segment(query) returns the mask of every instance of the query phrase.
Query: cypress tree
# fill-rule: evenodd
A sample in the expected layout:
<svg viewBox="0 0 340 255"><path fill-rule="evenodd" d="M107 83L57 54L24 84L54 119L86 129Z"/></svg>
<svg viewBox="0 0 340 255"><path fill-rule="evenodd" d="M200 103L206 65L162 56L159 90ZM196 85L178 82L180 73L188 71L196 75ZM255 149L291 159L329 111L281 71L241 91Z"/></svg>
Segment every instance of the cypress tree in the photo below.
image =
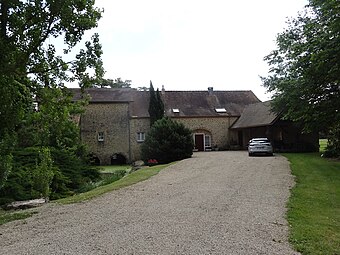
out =
<svg viewBox="0 0 340 255"><path fill-rule="evenodd" d="M152 126L154 122L155 122L158 120L163 118L164 114L164 105L162 100L160 94L159 90L157 89L156 93L152 84L152 81L150 81L150 87L149 91L150 95L149 109L148 110L150 117L150 126Z"/></svg>
<svg viewBox="0 0 340 255"><path fill-rule="evenodd" d="M156 94L157 108L157 120L162 119L164 116L164 103L163 103L159 89L157 88Z"/></svg>

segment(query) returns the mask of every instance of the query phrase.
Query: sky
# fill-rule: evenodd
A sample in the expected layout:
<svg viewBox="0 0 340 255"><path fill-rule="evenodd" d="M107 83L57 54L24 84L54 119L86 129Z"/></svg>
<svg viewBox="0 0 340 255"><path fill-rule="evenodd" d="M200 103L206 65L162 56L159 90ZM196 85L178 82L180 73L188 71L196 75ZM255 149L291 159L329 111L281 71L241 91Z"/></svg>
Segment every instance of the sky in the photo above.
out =
<svg viewBox="0 0 340 255"><path fill-rule="evenodd" d="M266 76L269 68L263 58L276 48L275 41L276 35L286 27L287 18L296 17L298 12L307 4L307 0L245 0L241 1L219 0L126 0L96 0L96 6L104 9L103 18L99 21L98 27L85 34L89 37L95 32L99 33L100 39L103 49L103 60L106 73L104 78L113 79L120 77L124 80L132 80L132 87L149 87L150 79L154 87L161 89L163 84L166 90L205 90L209 87L219 90L252 90L261 101L269 100L270 96L261 85L260 76Z"/></svg>

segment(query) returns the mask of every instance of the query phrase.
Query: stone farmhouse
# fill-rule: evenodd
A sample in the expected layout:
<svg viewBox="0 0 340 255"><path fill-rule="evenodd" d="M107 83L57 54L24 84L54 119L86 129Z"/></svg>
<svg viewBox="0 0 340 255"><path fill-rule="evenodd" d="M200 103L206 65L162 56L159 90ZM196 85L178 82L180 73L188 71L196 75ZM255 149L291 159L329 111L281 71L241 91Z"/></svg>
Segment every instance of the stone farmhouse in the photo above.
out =
<svg viewBox="0 0 340 255"><path fill-rule="evenodd" d="M84 91L90 99L85 111L80 117L79 123L81 132L81 138L88 146L98 164L107 165L114 163L117 157L124 157L128 163L141 159L140 149L150 128L148 108L149 104L149 92L132 89L91 88ZM262 105L261 101L256 97L252 91L214 91L211 86L207 91L166 91L162 89L161 94L165 109L165 115L183 124L192 130L195 147L194 151L204 151L246 148L247 142L252 135L252 125L245 121L242 113L247 109L252 109L254 105ZM79 100L83 95L79 89L71 89L74 95L74 100ZM267 126L253 135L263 136L268 135L268 117ZM245 111L247 116L251 115L250 111Z"/></svg>

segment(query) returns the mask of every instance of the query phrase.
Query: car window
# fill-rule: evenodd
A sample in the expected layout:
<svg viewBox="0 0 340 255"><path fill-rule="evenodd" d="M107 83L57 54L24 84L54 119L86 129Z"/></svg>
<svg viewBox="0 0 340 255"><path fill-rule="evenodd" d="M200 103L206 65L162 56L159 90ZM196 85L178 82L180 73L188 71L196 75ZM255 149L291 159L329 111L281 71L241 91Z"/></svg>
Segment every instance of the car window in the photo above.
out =
<svg viewBox="0 0 340 255"><path fill-rule="evenodd" d="M252 139L248 142L251 143L270 143L269 139L265 138L255 138L253 139Z"/></svg>

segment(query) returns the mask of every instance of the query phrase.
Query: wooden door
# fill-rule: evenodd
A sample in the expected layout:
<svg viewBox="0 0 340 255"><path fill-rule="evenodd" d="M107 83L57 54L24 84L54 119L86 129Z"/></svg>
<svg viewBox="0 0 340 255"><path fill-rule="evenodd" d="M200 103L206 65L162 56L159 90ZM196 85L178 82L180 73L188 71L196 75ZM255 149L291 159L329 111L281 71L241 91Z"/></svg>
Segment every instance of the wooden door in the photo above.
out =
<svg viewBox="0 0 340 255"><path fill-rule="evenodd" d="M195 134L195 148L199 151L204 151L204 135L202 134Z"/></svg>

